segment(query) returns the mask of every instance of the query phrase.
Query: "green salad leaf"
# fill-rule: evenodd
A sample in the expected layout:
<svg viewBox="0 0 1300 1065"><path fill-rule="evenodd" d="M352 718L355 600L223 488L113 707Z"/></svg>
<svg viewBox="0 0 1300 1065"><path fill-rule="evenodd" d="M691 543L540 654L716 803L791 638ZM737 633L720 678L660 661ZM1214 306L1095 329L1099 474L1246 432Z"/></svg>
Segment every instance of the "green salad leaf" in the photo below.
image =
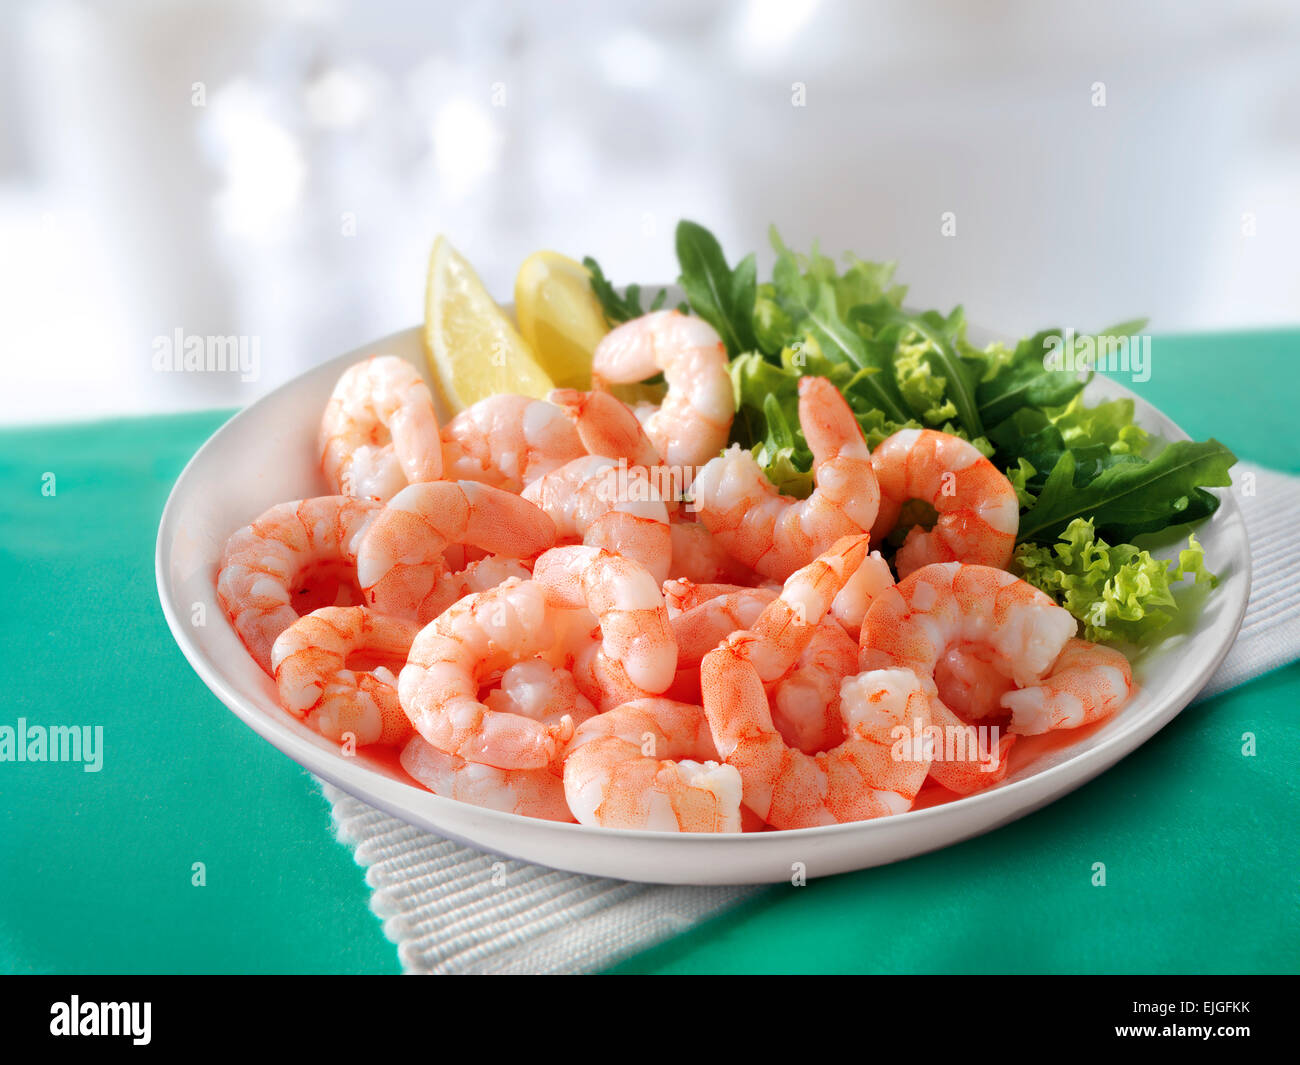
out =
<svg viewBox="0 0 1300 1065"><path fill-rule="evenodd" d="M837 274L833 263L815 249L810 257L799 256L787 248L774 228L769 232L777 255L772 282L761 289L761 298L772 302L790 331L781 348L792 347L796 350L814 350L823 361L872 372L855 380L860 395L894 422L908 421L908 414L892 372L890 353L883 345L870 343L867 336L846 322L840 300L849 294L876 291L891 272L855 260L843 278ZM809 371L796 360L790 371L796 374ZM901 290L894 290L895 296L901 299Z"/></svg>
<svg viewBox="0 0 1300 1065"><path fill-rule="evenodd" d="M682 220L676 228L676 250L681 271L679 282L686 293L691 309L715 328L732 356L755 349L754 312L756 293L756 261L753 253L742 259L733 270L728 266L719 242L708 230L694 222Z"/></svg>
<svg viewBox="0 0 1300 1065"><path fill-rule="evenodd" d="M583 264L589 272L591 287L601 306L603 314L608 324L613 326L661 308L667 300L667 290L661 288L648 307L644 309L641 304L641 287L636 284L628 285L624 293L620 294L608 280L598 262L589 256L583 259Z"/></svg>
<svg viewBox="0 0 1300 1065"><path fill-rule="evenodd" d="M810 470L811 456L801 444L775 396L768 394L765 406L767 435L754 450L755 458L770 482L784 494L805 497L812 492L813 476Z"/></svg>
<svg viewBox="0 0 1300 1065"><path fill-rule="evenodd" d="M1192 534L1176 562L1152 557L1149 552L1127 543L1112 547L1097 535L1093 522L1077 517L1066 527L1057 543L1050 545L1023 543L1016 549L1012 566L1024 579L1053 597L1083 624L1083 637L1089 641L1147 643L1177 616L1179 605L1173 594L1172 583L1191 577L1191 584L1217 584L1217 578L1206 569L1202 547Z"/></svg>
<svg viewBox="0 0 1300 1065"><path fill-rule="evenodd" d="M1043 412L1060 433L1065 447L1072 449L1105 447L1110 454L1141 455L1151 440L1150 434L1134 422L1135 407L1133 399L1123 398L1101 402L1091 407L1084 406L1081 396L1076 395L1069 403L1058 409L1054 408Z"/></svg>
<svg viewBox="0 0 1300 1065"><path fill-rule="evenodd" d="M900 307L907 288L892 282L896 264L868 262L850 254L845 257L846 266L841 274L833 259L821 253L816 243L807 256L796 253L787 247L774 226L769 229L769 242L778 256L772 283L760 286L756 316L775 315L784 329L779 339L760 336L762 350L769 356L777 354L791 336L797 335L798 308L817 302L823 285L829 289L830 301L840 316L857 306L882 300ZM793 316L780 308L797 305Z"/></svg>
<svg viewBox="0 0 1300 1065"><path fill-rule="evenodd" d="M1075 451L1063 450L1032 507L1020 517L1019 541L1050 542L1076 518L1090 518L1099 530L1121 542L1178 523L1200 520L1217 510L1218 500L1203 487L1230 485L1229 469L1236 460L1235 455L1215 439L1204 442L1180 441L1168 445L1149 461L1125 453L1096 459L1097 468L1091 471L1079 464Z"/></svg>
<svg viewBox="0 0 1300 1065"><path fill-rule="evenodd" d="M927 361L932 373L943 380L948 403L955 413L957 422L971 439L984 435L984 426L976 401L976 368L961 355L959 348L964 341L965 322L962 308L956 308L946 317L933 310L913 315L883 298L874 302L857 306L850 313L850 318L856 327L872 338L875 347L893 357L905 348Z"/></svg>
<svg viewBox="0 0 1300 1065"><path fill-rule="evenodd" d="M919 420L930 427L950 422L957 416L957 408L947 391L947 379L936 374L933 363L927 358L928 346L922 339L912 343L899 343L895 364L897 381L904 400L911 410L919 413Z"/></svg>
<svg viewBox="0 0 1300 1065"><path fill-rule="evenodd" d="M847 396L851 394L856 378L867 371L856 371L842 363L833 363L823 357L814 343L783 349L779 363L766 360L758 351L744 354L729 363L737 411L732 432L733 440L753 449L756 458L771 482L786 494L805 498L812 489L811 453L799 428L798 413L798 384L800 377L808 374L827 377ZM879 419L879 412L867 410L858 419L869 439L873 428L881 439L894 429Z"/></svg>
<svg viewBox="0 0 1300 1065"><path fill-rule="evenodd" d="M1049 338L1062 336L1061 331L1055 329L1042 331L1021 341L1009 352L1000 344L991 345L984 353L985 373L977 385L976 396L981 416L988 425L997 425L1024 408L1044 408L1066 403L1082 391L1085 382L1076 375L1049 372L1043 365L1043 353Z"/></svg>
<svg viewBox="0 0 1300 1065"><path fill-rule="evenodd" d="M1134 422L1134 402L1126 398L1100 402L1092 407L1084 406L1081 396L1076 395L1063 406L1024 406L989 432L1001 461L1028 464L1036 472L1028 475L1022 487L1031 495L1041 494L1049 476L1066 453L1072 454L1076 464L1076 484L1117 463L1145 461L1142 457L1151 443L1151 436Z"/></svg>
<svg viewBox="0 0 1300 1065"><path fill-rule="evenodd" d="M1022 511L1035 503L1037 497L1028 489L1028 479L1034 476L1037 472L1033 465L1022 457L1017 459L1016 467L1008 467L1004 472L1016 492L1019 505Z"/></svg>

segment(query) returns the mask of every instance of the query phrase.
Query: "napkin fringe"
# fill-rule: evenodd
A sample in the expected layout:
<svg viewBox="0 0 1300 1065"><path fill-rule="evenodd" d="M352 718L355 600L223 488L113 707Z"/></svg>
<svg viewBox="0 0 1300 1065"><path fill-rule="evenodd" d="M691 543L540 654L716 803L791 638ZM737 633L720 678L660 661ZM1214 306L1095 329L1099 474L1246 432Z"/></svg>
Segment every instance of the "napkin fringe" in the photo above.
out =
<svg viewBox="0 0 1300 1065"><path fill-rule="evenodd" d="M595 971L691 927L741 901L756 889L744 886L688 889L582 876L487 854L428 834L371 807L334 786L320 782L331 807L336 839L352 849L372 891L370 908L381 921L385 936L396 945L403 970L409 973L551 973Z"/></svg>

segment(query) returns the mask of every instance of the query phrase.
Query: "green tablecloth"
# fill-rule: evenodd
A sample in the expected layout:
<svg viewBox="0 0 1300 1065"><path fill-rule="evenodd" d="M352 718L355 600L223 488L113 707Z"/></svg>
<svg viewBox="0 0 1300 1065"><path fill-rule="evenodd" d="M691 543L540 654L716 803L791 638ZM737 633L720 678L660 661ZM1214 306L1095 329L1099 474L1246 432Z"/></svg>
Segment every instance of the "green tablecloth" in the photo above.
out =
<svg viewBox="0 0 1300 1065"><path fill-rule="evenodd" d="M371 912L361 869L331 836L327 804L306 772L251 733L205 689L174 646L156 603L152 547L162 503L180 467L226 414L203 414L0 431L0 574L7 604L0 625L12 672L0 723L103 725L104 768L91 774L74 764L0 762L0 970L23 972L253 971L397 972L397 959ZM1300 663L1189 710L1108 774L1050 807L992 835L894 866L767 892L730 914L620 965L618 971L1106 971L1295 970L1300 951L1297 843ZM1251 460L1300 473L1294 434L1300 331L1160 338L1154 345L1152 378L1136 388L1199 438L1214 434ZM1257 756L1241 755L1244 732L1257 736ZM1106 887L1092 886L1094 862L1106 863ZM56 495L42 494L46 473L55 474ZM195 887L195 863L202 863L206 885Z"/></svg>

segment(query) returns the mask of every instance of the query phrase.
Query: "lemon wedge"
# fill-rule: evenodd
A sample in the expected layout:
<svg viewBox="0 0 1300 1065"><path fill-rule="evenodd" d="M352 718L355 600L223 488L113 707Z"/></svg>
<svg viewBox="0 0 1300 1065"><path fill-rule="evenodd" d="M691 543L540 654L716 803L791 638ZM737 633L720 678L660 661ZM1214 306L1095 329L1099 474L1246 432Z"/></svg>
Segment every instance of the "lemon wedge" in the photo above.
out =
<svg viewBox="0 0 1300 1065"><path fill-rule="evenodd" d="M445 401L456 412L496 393L515 393L543 399L556 385L500 306L494 301L469 263L459 254L441 234L435 240L430 260L426 295L425 334L426 357Z"/></svg>
<svg viewBox="0 0 1300 1065"><path fill-rule="evenodd" d="M590 389L592 352L608 330L599 302L591 290L589 273L583 265L554 251L542 250L525 259L517 275L514 293L516 315L521 333L536 353L539 362L560 387Z"/></svg>

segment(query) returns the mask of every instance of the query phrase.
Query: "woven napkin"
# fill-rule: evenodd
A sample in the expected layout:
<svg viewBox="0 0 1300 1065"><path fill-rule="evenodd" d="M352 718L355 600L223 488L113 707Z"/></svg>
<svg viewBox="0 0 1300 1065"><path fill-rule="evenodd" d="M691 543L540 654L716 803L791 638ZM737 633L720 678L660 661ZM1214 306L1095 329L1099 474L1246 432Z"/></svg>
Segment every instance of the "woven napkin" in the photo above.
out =
<svg viewBox="0 0 1300 1065"><path fill-rule="evenodd" d="M597 971L683 931L753 895L760 887L688 887L639 884L558 871L485 853L434 836L379 811L325 783L338 838L352 848L373 892L371 903L407 972L468 973L568 973ZM1254 474L1254 495L1239 495L1252 551L1253 583L1245 621L1235 645L1198 697L1204 699L1300 657L1300 581L1295 580L1295 559L1300 552L1300 480L1244 463L1237 468L1235 484L1247 483L1246 474Z"/></svg>

